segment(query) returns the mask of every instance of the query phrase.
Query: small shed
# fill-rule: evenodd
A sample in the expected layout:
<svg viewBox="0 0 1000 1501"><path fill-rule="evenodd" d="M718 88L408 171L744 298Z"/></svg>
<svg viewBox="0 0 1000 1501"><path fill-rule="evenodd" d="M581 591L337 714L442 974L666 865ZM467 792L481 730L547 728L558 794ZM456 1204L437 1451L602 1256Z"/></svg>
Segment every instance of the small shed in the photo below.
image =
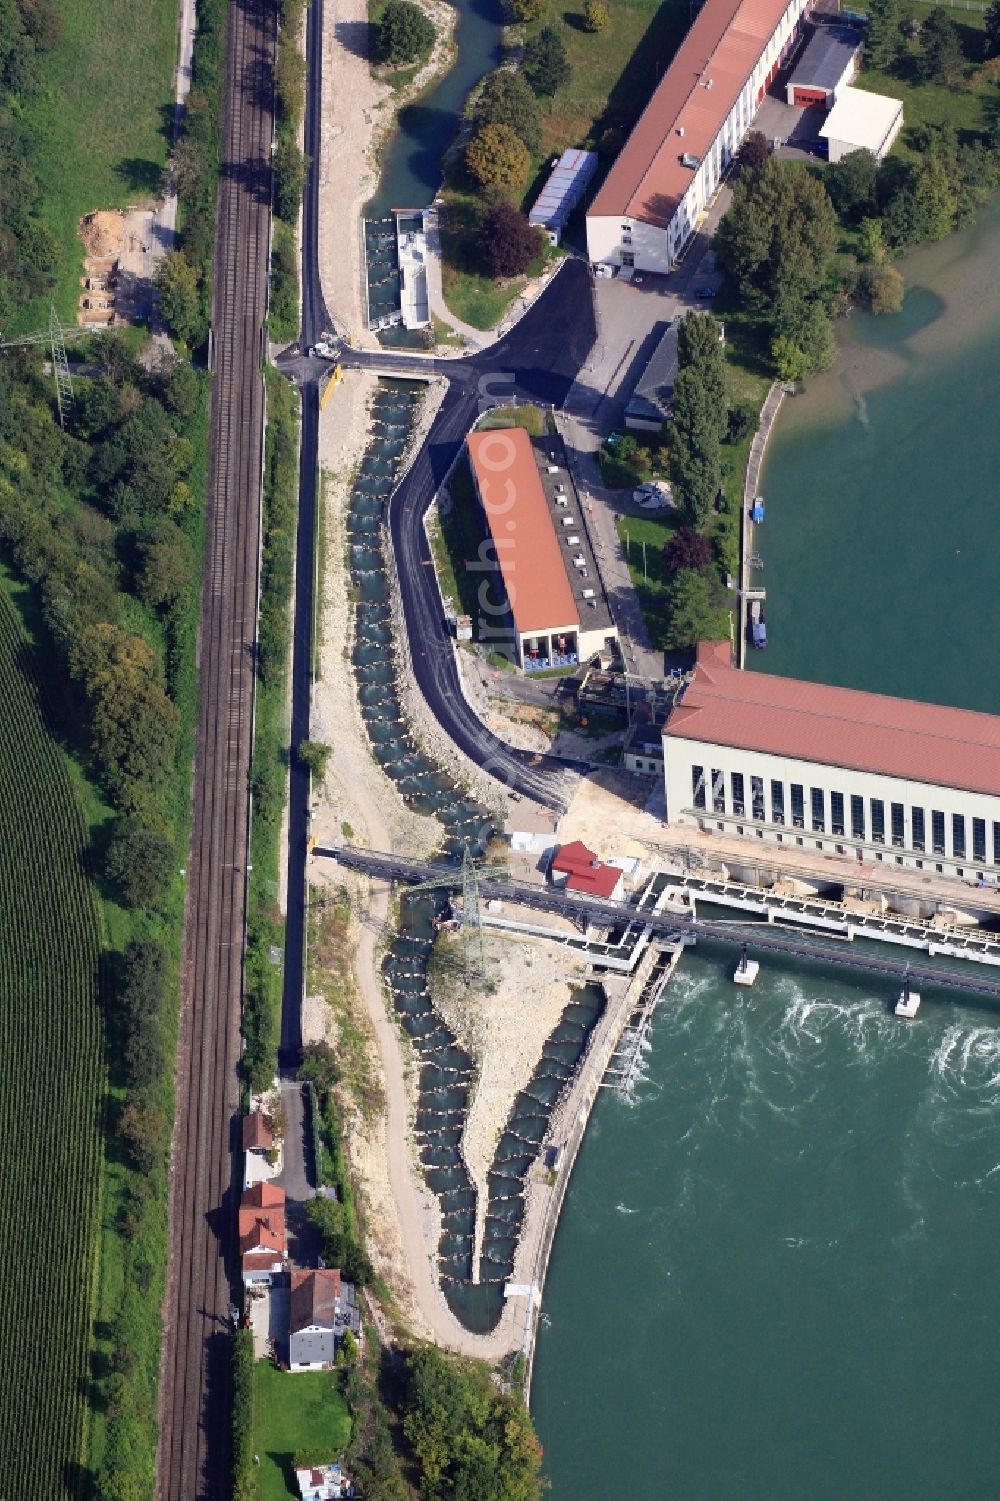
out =
<svg viewBox="0 0 1000 1501"><path fill-rule="evenodd" d="M577 149L567 149L555 164L542 190L529 213L529 224L544 230L551 243L557 245L570 215L582 198L597 169L598 158L596 153Z"/></svg>
<svg viewBox="0 0 1000 1501"><path fill-rule="evenodd" d="M658 432L670 414L672 395L678 369L678 322L676 318L667 328L653 352L626 405L624 418L626 428L634 430Z"/></svg>
<svg viewBox="0 0 1000 1501"><path fill-rule="evenodd" d="M828 157L831 163L837 162L855 150L869 150L880 163L889 152L903 125L903 105L901 100L850 87L841 90L837 100L820 130L820 137L826 140Z"/></svg>
<svg viewBox="0 0 1000 1501"><path fill-rule="evenodd" d="M835 102L841 90L850 85L858 71L863 34L856 28L842 25L819 25L806 46L787 83L787 104L797 107L829 109Z"/></svg>

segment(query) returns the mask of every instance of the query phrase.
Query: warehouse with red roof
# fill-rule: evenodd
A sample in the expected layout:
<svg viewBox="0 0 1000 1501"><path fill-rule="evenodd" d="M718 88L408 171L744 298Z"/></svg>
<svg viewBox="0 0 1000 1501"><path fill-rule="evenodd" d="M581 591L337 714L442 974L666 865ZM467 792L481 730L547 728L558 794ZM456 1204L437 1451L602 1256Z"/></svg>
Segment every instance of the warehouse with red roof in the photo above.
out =
<svg viewBox="0 0 1000 1501"><path fill-rule="evenodd" d="M654 272L668 272L697 227L745 137L767 89L795 44L802 18L810 11L815 0L706 0L586 215L590 262Z"/></svg>
<svg viewBox="0 0 1000 1501"><path fill-rule="evenodd" d="M663 728L667 822L738 836L993 883L1000 875L1000 716L736 669L727 643L700 644L695 672Z"/></svg>
<svg viewBox="0 0 1000 1501"><path fill-rule="evenodd" d="M489 534L480 558L469 565L485 576L479 586L477 638L527 671L574 666L589 659L617 637L587 528L562 441L553 434L533 440L524 428L495 428L468 434L467 444L472 478Z"/></svg>

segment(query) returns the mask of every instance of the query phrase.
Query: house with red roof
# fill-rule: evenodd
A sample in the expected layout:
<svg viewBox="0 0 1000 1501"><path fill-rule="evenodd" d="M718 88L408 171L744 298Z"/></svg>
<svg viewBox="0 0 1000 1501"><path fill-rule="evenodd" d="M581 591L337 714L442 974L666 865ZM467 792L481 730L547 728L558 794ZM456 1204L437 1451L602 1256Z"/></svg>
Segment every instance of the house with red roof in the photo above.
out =
<svg viewBox="0 0 1000 1501"><path fill-rule="evenodd" d="M245 1286L269 1285L274 1275L285 1270L287 1255L284 1190L264 1180L243 1191L238 1214L238 1231L242 1279Z"/></svg>
<svg viewBox="0 0 1000 1501"><path fill-rule="evenodd" d="M592 896L607 900L616 900L621 896L624 880L623 871L615 865L604 863L581 840L575 840L560 847L550 862L550 877L554 885L573 893Z"/></svg>
<svg viewBox="0 0 1000 1501"><path fill-rule="evenodd" d="M669 823L876 864L907 867L992 885L1000 881L1000 716L737 669L727 642L700 643L695 671L663 727L666 816Z"/></svg>

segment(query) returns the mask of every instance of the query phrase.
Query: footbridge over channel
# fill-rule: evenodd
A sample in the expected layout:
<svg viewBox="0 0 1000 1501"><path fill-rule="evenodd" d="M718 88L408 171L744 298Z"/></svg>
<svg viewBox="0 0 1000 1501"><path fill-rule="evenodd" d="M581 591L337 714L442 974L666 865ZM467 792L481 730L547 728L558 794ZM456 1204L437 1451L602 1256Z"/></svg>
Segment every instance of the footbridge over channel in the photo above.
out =
<svg viewBox="0 0 1000 1501"><path fill-rule="evenodd" d="M1000 977L979 972L972 964L964 969L930 963L914 964L902 956L875 953L851 941L780 929L768 924L698 918L673 911L640 910L632 904L577 896L555 887L516 880L484 878L479 881L480 898L513 901L532 908L554 912L586 925L621 926L638 921L668 943L719 942L756 952L851 969L900 981L907 975L914 986L952 990L1000 1001ZM346 868L387 880L413 885L454 873L454 888L461 889L461 867L348 847L314 848L313 857L333 859Z"/></svg>

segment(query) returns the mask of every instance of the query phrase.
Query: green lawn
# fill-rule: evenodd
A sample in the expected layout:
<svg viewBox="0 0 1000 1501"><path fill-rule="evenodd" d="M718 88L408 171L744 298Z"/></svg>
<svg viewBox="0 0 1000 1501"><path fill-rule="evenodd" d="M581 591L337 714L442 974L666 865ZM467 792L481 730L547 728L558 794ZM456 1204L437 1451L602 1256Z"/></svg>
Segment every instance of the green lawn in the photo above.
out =
<svg viewBox="0 0 1000 1501"><path fill-rule="evenodd" d="M258 1482L259 1501L284 1501L299 1494L294 1480L293 1457L297 1451L320 1452L335 1461L340 1457L350 1437L350 1419L346 1402L339 1390L339 1378L334 1372L305 1372L292 1374L280 1371L268 1361L259 1361L255 1369L256 1382L254 1398L255 1452L259 1457Z"/></svg>
<svg viewBox="0 0 1000 1501"><path fill-rule="evenodd" d="M480 271L475 243L487 206L474 192L451 184L442 191L446 206L441 215L442 263L443 292L447 306L456 317L475 328L485 330L494 328L527 284L528 277L519 277L499 282ZM546 245L545 252L530 264L529 276L539 276L549 259L561 255L560 251Z"/></svg>
<svg viewBox="0 0 1000 1501"><path fill-rule="evenodd" d="M480 429L519 427L525 429L532 437L539 437L551 430L548 420L548 414L540 408L531 404L497 407L482 418L478 425Z"/></svg>
<svg viewBox="0 0 1000 1501"><path fill-rule="evenodd" d="M904 100L904 124L901 143L902 154L906 156L908 128L921 125L950 125L961 131L983 132L989 129L996 114L996 81L990 70L983 67L983 37L985 14L950 7L951 18L956 24L966 62L964 88L917 81L914 64L920 50L919 39L908 42L908 54L895 74L865 68L858 82L862 88ZM916 19L924 21L934 7L918 1L910 7Z"/></svg>
<svg viewBox="0 0 1000 1501"><path fill-rule="evenodd" d="M76 235L77 222L88 211L126 206L157 192L168 145L165 126L172 121L173 76L177 41L177 0L145 0L138 11L134 0L105 0L98 9L82 0L59 0L64 35L59 47L42 58L43 90L23 106L23 126L33 142L32 158L44 197L44 219L67 253L54 298L61 317L74 322L84 248ZM49 298L37 299L16 321L24 327L46 323Z"/></svg>
<svg viewBox="0 0 1000 1501"><path fill-rule="evenodd" d="M474 491L467 460L463 458L453 472L448 485L452 503L446 514L438 513L438 521L432 537L432 547L439 583L443 594L450 597L460 612L470 614L475 628L478 611L478 588L483 575L469 572L465 563L478 557L480 544L485 535L484 522Z"/></svg>
<svg viewBox="0 0 1000 1501"><path fill-rule="evenodd" d="M665 608L667 593L667 578L664 562L664 551L669 540L680 524L679 518L672 513L667 517L655 516L647 517L621 516L616 523L618 533L626 552L631 576L653 646L662 648L665 623Z"/></svg>
<svg viewBox="0 0 1000 1501"><path fill-rule="evenodd" d="M537 23L527 29L528 35L552 24L562 37L572 70L570 82L549 101L542 101L546 114L543 125L542 153L537 165L544 169L553 153L571 146L598 147L606 130L616 133L604 143L607 166L620 148L626 134L647 103L688 28L692 14L687 0L612 0L609 27L601 34L588 33L583 26L584 2L572 0L567 9L551 4Z"/></svg>

